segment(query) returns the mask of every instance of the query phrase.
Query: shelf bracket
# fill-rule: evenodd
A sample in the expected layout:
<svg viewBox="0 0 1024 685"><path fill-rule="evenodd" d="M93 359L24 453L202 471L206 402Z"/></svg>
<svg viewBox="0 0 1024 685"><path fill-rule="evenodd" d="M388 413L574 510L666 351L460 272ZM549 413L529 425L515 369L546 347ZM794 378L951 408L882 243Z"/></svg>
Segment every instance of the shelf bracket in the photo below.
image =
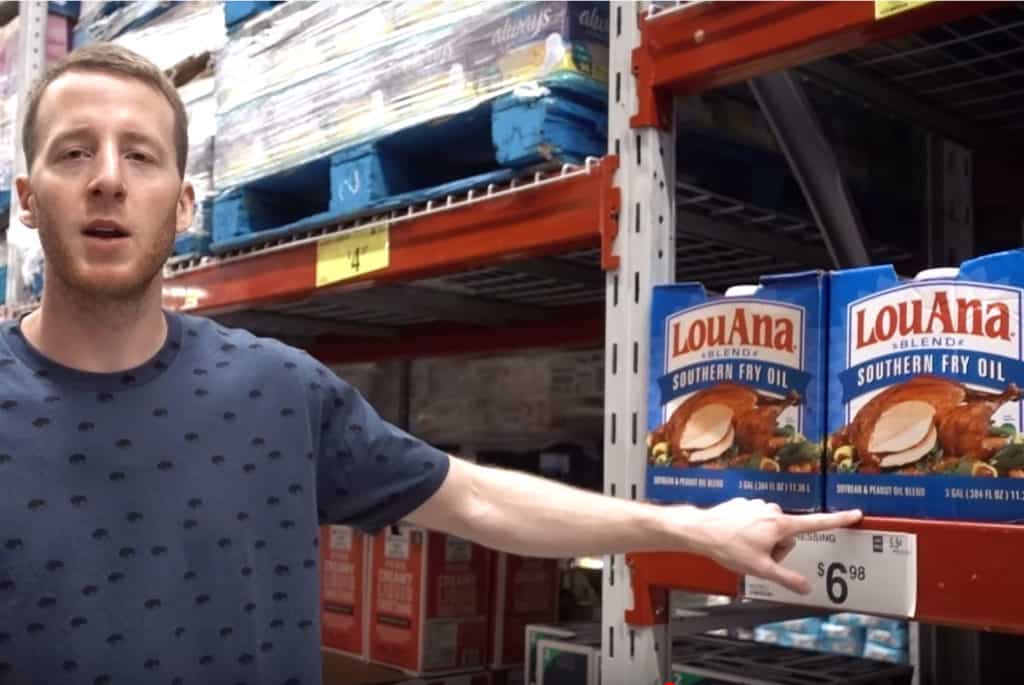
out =
<svg viewBox="0 0 1024 685"><path fill-rule="evenodd" d="M604 271L614 271L619 269L621 259L614 253L613 246L619 232L619 222L621 202L621 192L614 184L614 176L620 164L617 155L608 155L602 160L600 168L603 191L600 196L599 227L601 238L601 266Z"/></svg>
<svg viewBox="0 0 1024 685"><path fill-rule="evenodd" d="M783 151L807 201L816 222L820 228L829 253L836 268L870 265L870 257L860 219L830 144L825 136L819 121L798 80L790 72L780 72L755 78L750 81L750 86Z"/></svg>

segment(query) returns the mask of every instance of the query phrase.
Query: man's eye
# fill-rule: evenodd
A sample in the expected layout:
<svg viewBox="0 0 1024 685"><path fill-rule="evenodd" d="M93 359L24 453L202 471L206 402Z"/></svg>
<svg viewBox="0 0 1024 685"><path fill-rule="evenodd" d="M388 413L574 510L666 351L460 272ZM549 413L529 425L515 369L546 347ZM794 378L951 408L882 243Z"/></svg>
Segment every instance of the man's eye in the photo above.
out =
<svg viewBox="0 0 1024 685"><path fill-rule="evenodd" d="M66 151L62 154L62 158L72 160L76 160L85 158L87 156L87 152L82 149L71 149Z"/></svg>
<svg viewBox="0 0 1024 685"><path fill-rule="evenodd" d="M152 157L145 153L136 151L128 153L128 158L133 161L143 162L147 162L152 161Z"/></svg>

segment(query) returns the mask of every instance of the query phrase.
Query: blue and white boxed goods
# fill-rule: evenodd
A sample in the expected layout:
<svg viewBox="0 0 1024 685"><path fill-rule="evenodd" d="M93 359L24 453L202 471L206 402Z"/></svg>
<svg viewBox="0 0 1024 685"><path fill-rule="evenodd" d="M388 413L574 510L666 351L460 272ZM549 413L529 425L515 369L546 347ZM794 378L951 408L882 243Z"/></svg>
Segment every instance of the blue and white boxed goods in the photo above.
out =
<svg viewBox="0 0 1024 685"><path fill-rule="evenodd" d="M905 629L906 622L902 620L879 617L865 614L853 613L836 613L829 617L828 622L837 625L842 625L855 626L869 629L873 628L877 628L885 630L894 630Z"/></svg>
<svg viewBox="0 0 1024 685"><path fill-rule="evenodd" d="M825 318L828 282L823 272L811 271L762 278L759 285L732 289L723 297L709 295L701 284L691 283L655 287L653 294L647 440L648 451L647 498L657 501L712 505L737 497L756 497L777 503L789 511L814 511L822 509L821 465L825 424Z"/></svg>
<svg viewBox="0 0 1024 685"><path fill-rule="evenodd" d="M856 626L828 621L821 624L820 631L823 637L835 640L853 640L863 642L865 638L865 628L860 626Z"/></svg>
<svg viewBox="0 0 1024 685"><path fill-rule="evenodd" d="M218 129L214 184L223 191L396 131L464 111L530 83L571 82L600 91L607 82L608 5L599 2L485 3L472 1L400 0L393 2L341 3L282 3L238 25L217 61Z"/></svg>
<svg viewBox="0 0 1024 685"><path fill-rule="evenodd" d="M907 662L908 658L907 652L902 649L897 649L868 641L864 648L863 656L866 658L900 664Z"/></svg>
<svg viewBox="0 0 1024 685"><path fill-rule="evenodd" d="M820 646L821 651L859 657L863 652L865 641L865 629L861 627L825 622L821 628L820 635L821 639Z"/></svg>
<svg viewBox="0 0 1024 685"><path fill-rule="evenodd" d="M761 625L754 628L754 642L806 649L854 657L867 657L905 664L907 660L908 631L906 621L851 613L830 615L827 620L815 617Z"/></svg>
<svg viewBox="0 0 1024 685"><path fill-rule="evenodd" d="M906 649L908 642L908 638L907 629L903 626L894 629L880 628L872 628L867 631L867 641L880 645L896 649Z"/></svg>
<svg viewBox="0 0 1024 685"><path fill-rule="evenodd" d="M782 632L783 632L771 626L759 626L754 629L754 641L767 644L779 644Z"/></svg>
<svg viewBox="0 0 1024 685"><path fill-rule="evenodd" d="M18 41L20 18L16 17L0 28L0 191L6 195L0 202L1 206L10 206L6 193L13 188L13 158L15 137L19 135L17 128L17 89ZM54 61L67 53L69 44L69 20L63 16L48 14L46 24L45 48L47 61Z"/></svg>
<svg viewBox="0 0 1024 685"><path fill-rule="evenodd" d="M817 635L821 630L824 623L823 619L814 617L796 619L773 623L766 626L781 631Z"/></svg>
<svg viewBox="0 0 1024 685"><path fill-rule="evenodd" d="M800 633L796 632L783 631L779 633L778 645L785 647L810 650L818 650L820 647L821 639L819 634Z"/></svg>
<svg viewBox="0 0 1024 685"><path fill-rule="evenodd" d="M178 88L188 115L188 130L189 146L187 163L185 173L194 188L197 207L189 233L199 236L206 236L210 231L210 227L204 225L202 205L213 198L213 171L214 141L216 126L216 99L214 91L214 80L212 76L199 77Z"/></svg>
<svg viewBox="0 0 1024 685"><path fill-rule="evenodd" d="M1021 303L1024 296L1024 250L1013 250L967 260L958 268L928 270L912 280L900 280L891 266L877 266L833 272L831 279L827 501L829 510L858 508L875 515L1011 522L1024 520L1024 437L1020 433L1022 425L1021 387L1024 383L1024 355L1021 332Z"/></svg>

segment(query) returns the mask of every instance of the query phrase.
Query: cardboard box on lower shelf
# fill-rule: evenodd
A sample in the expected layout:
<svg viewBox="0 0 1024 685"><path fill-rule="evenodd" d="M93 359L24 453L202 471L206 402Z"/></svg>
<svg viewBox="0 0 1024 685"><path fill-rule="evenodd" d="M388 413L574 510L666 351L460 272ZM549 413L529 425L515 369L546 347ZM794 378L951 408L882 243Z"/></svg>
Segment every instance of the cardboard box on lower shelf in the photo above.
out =
<svg viewBox="0 0 1024 685"><path fill-rule="evenodd" d="M524 663L526 625L552 623L558 619L558 599L560 588L560 568L558 560L530 558L493 551L492 556L491 630L492 642L490 653L490 665L496 669Z"/></svg>
<svg viewBox="0 0 1024 685"><path fill-rule="evenodd" d="M491 672L487 671L478 671L470 673L458 674L446 676L425 676L401 682L395 685L492 685L493 681Z"/></svg>
<svg viewBox="0 0 1024 685"><path fill-rule="evenodd" d="M341 651L364 659L368 657L369 635L369 625L367 619L369 608L369 551L371 538L351 528L342 526L322 526L320 547L321 561L321 625L323 646Z"/></svg>
<svg viewBox="0 0 1024 685"><path fill-rule="evenodd" d="M601 632L601 624L597 622L582 622L578 623L538 624L527 625L525 633L525 674L527 685L537 685L541 682L546 658L554 659L564 652L560 646L575 645L588 647L596 645L596 656L600 656ZM586 672L599 672L597 666L588 659L577 658L573 652L553 666L547 681L549 685L564 682L560 680L553 680L555 671L565 671L562 676L568 678L568 671L581 668ZM587 680L566 680L566 684L579 682L584 683L591 682ZM540 643L546 643L543 652Z"/></svg>
<svg viewBox="0 0 1024 685"><path fill-rule="evenodd" d="M490 589L488 550L456 537L427 531L413 526L401 525L389 529L374 539L371 556L370 660L398 668L412 675L457 673L484 668L488 644L488 600Z"/></svg>
<svg viewBox="0 0 1024 685"><path fill-rule="evenodd" d="M442 676L411 676L398 670L377 664L370 663L353 656L325 647L322 651L323 665L323 685L513 685L510 683L496 682L493 673L489 671L480 671Z"/></svg>
<svg viewBox="0 0 1024 685"><path fill-rule="evenodd" d="M598 685L600 681L600 669L601 643L600 639L579 640L554 640L542 639L537 642L538 685Z"/></svg>
<svg viewBox="0 0 1024 685"><path fill-rule="evenodd" d="M503 669L495 669L491 671L492 679L492 685L525 685L525 668L521 666Z"/></svg>

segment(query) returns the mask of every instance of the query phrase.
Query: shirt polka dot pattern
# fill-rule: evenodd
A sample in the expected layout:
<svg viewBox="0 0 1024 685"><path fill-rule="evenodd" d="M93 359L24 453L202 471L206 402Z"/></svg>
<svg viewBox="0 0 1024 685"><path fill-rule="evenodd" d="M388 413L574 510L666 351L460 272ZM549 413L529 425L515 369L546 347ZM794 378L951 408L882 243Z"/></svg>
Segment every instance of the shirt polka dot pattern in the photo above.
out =
<svg viewBox="0 0 1024 685"><path fill-rule="evenodd" d="M345 523L372 533L407 516L437 490L447 474L448 456L383 421L353 388L302 351L200 318L168 313L169 338L154 358L137 369L115 374L92 374L63 367L43 357L23 338L16 322L0 328L0 622L0 683L79 683L86 685L137 683L320 684L318 524Z"/></svg>

